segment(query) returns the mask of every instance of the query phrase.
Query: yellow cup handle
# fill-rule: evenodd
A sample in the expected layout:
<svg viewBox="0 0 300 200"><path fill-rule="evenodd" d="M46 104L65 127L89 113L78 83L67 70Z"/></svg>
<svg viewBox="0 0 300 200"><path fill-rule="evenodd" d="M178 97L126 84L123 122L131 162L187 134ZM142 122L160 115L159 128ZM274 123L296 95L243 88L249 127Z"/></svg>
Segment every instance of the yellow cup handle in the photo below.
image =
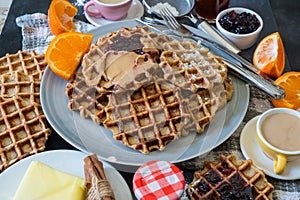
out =
<svg viewBox="0 0 300 200"><path fill-rule="evenodd" d="M287 160L286 156L281 154L277 154L279 155L276 155L276 159L274 159L274 172L277 174L281 174L284 170L286 166Z"/></svg>

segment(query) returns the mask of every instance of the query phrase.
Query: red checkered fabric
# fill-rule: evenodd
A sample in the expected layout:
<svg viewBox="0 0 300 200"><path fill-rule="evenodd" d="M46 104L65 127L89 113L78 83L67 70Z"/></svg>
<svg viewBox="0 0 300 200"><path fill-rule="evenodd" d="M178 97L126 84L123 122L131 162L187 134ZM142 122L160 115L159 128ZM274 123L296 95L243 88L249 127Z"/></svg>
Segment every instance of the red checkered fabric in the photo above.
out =
<svg viewBox="0 0 300 200"><path fill-rule="evenodd" d="M169 163L170 162L155 160L157 161L151 161L141 166L136 172L133 178L133 188L136 198L140 200L152 200L156 199L161 200L175 200L179 198L183 192L185 183L184 177L181 170L173 164Z"/></svg>

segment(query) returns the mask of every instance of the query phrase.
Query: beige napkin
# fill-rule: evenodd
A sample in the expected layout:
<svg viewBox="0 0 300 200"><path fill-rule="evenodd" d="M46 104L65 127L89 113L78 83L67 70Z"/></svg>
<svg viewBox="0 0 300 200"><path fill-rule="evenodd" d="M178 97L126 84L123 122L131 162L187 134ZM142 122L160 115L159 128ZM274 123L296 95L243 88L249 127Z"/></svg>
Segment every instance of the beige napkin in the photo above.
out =
<svg viewBox="0 0 300 200"><path fill-rule="evenodd" d="M54 35L52 34L48 25L48 16L42 13L35 13L33 14L27 14L16 18L16 23L21 29L23 38L22 41L22 50L25 51L35 50L37 53L41 54L45 53L46 50L49 44L54 37ZM87 32L92 29L96 27L92 25L78 20L74 20L75 27L75 31L80 32Z"/></svg>

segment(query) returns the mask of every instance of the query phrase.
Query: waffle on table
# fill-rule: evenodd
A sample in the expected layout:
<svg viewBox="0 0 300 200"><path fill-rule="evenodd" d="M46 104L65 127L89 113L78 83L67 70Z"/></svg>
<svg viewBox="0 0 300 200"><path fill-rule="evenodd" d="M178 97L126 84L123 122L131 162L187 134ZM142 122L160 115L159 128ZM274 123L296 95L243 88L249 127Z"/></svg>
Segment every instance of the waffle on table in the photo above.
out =
<svg viewBox="0 0 300 200"><path fill-rule="evenodd" d="M42 111L40 103L40 94L39 92L42 75L47 65L44 58L44 55L39 55L32 51L28 53L20 51L15 54L6 54L4 57L0 58L0 136L0 170L3 170L19 160L29 155L35 154L45 149L45 144L50 133L50 130L47 126L46 119Z"/></svg>
<svg viewBox="0 0 300 200"><path fill-rule="evenodd" d="M219 160L215 162L211 162L207 161L203 170L196 171L194 174L194 180L189 184L188 191L191 199L226 199L230 200L235 199L248 199L263 200L272 199L272 192L274 188L273 185L268 182L263 172L255 167L253 165L251 160L239 160L232 154L228 156L221 155Z"/></svg>
<svg viewBox="0 0 300 200"><path fill-rule="evenodd" d="M216 111L223 107L228 99L230 101L233 91L233 87L231 79L227 77L227 68L218 56L213 55L209 50L193 42L184 42L174 41L164 35L153 32L147 27L138 26L134 28L125 28L102 37L92 46L90 51L84 57L82 63L71 82L67 83L66 94L69 98L69 110L78 111L83 118L90 118L96 123L104 126L112 131L115 139L130 147L143 153L148 153L154 150L163 150L168 143L190 132L203 132L207 124L214 118ZM131 61L129 70L122 72L123 63L119 63L121 69L117 68L118 74L124 74L122 79L116 80L108 75L107 70L117 58L130 53L136 55ZM151 70L158 69L159 73L153 76ZM160 117L155 120L155 113L159 113ZM164 124L162 132L157 128ZM152 101L156 103L156 108L151 105ZM176 108L174 113L168 108ZM155 92L151 94L147 91Z"/></svg>

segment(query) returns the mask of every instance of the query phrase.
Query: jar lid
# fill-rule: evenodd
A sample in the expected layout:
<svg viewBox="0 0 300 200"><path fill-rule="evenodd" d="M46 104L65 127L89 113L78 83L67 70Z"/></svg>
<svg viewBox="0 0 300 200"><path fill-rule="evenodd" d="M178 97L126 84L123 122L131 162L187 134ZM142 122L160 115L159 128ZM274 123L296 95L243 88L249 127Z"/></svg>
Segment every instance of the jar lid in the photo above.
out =
<svg viewBox="0 0 300 200"><path fill-rule="evenodd" d="M173 164L165 161L156 160L152 161L146 163L140 167L138 169L135 173L133 180L133 188L136 198L141 200L160 199L160 198L174 200L179 198L182 194L184 189L185 183L184 177L181 170Z"/></svg>

